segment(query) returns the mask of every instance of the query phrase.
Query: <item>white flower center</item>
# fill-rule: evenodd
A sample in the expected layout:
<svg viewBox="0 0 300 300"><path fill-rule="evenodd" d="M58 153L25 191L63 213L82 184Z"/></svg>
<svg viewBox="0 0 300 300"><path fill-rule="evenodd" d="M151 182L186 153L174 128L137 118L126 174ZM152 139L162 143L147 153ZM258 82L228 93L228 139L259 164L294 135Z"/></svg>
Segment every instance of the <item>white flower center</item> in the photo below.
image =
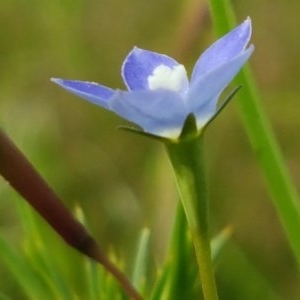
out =
<svg viewBox="0 0 300 300"><path fill-rule="evenodd" d="M185 67L182 65L177 65L172 68L165 65L159 65L154 69L153 73L149 76L148 77L148 85L150 90L164 89L176 92L182 91L187 83L187 77Z"/></svg>

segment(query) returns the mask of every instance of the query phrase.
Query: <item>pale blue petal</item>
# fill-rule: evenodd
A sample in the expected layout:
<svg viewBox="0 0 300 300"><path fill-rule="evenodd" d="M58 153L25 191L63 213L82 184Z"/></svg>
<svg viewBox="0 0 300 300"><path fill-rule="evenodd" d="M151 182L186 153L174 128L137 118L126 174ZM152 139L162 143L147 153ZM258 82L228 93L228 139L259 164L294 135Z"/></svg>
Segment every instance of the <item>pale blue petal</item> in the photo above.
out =
<svg viewBox="0 0 300 300"><path fill-rule="evenodd" d="M118 91L110 103L110 108L120 116L138 125L146 132L166 137L177 137L180 133L187 114L187 109L180 94L174 92L162 90L155 91L140 91L126 92Z"/></svg>
<svg viewBox="0 0 300 300"><path fill-rule="evenodd" d="M59 85L68 91L93 103L101 106L108 109L108 105L109 99L114 95L114 90L111 89L93 82L80 81L74 80L66 80L53 78L50 80Z"/></svg>
<svg viewBox="0 0 300 300"><path fill-rule="evenodd" d="M149 90L148 82L148 78L158 66L163 65L172 68L179 65L177 61L170 57L165 55L135 47L133 49L124 60L122 68L122 76L125 83L128 89L133 91L140 90ZM188 89L188 80L186 80L186 85L183 89Z"/></svg>
<svg viewBox="0 0 300 300"><path fill-rule="evenodd" d="M247 18L246 20L234 29L211 45L200 57L196 63L192 75L191 82L198 80L198 78L204 76L215 69L231 60L241 52L245 50L246 47L249 42L251 35L251 19Z"/></svg>
<svg viewBox="0 0 300 300"><path fill-rule="evenodd" d="M226 63L192 84L188 96L188 103L190 111L194 113L196 116L198 126L203 126L210 118L216 112L217 104L218 99L220 94L223 90L230 82L249 58L254 49L252 44L247 50Z"/></svg>

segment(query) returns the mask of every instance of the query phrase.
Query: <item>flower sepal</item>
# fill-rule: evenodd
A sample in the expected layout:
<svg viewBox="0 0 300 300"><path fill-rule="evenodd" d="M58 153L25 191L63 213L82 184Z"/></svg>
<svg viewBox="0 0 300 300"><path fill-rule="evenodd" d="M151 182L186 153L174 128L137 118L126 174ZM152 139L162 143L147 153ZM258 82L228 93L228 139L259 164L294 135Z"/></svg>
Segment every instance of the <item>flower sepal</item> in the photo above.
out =
<svg viewBox="0 0 300 300"><path fill-rule="evenodd" d="M126 126L122 125L124 126L118 126L117 129L118 129L130 132L136 134L146 137L162 142L167 143L174 139L171 139L157 135L146 132L141 129L134 127Z"/></svg>
<svg viewBox="0 0 300 300"><path fill-rule="evenodd" d="M240 85L236 87L230 92L230 93L219 107L213 116L208 120L206 124L202 127L200 132L204 132L206 129L212 122L223 110L229 103L231 100L241 88L242 86Z"/></svg>
<svg viewBox="0 0 300 300"><path fill-rule="evenodd" d="M195 115L192 113L190 113L186 118L182 129L180 135L178 139L178 141L180 141L191 138L197 137L199 134L200 133L197 127L197 123Z"/></svg>
<svg viewBox="0 0 300 300"><path fill-rule="evenodd" d="M231 92L223 102L216 112L200 130L198 129L197 124L196 116L192 113L188 114L185 120L180 134L178 138L169 138L147 132L141 129L136 127L124 126L118 126L118 129L130 132L150 138L164 143L171 143L169 142L177 143L186 139L195 138L200 135L204 133L205 130L208 126L221 112L240 89L241 85L233 89Z"/></svg>
<svg viewBox="0 0 300 300"><path fill-rule="evenodd" d="M118 129L127 131L140 135L157 140L158 141L166 143L171 143L169 142L177 143L183 140L185 140L191 138L197 137L200 133L197 128L197 124L195 115L193 113L189 113L185 121L182 129L180 134L178 138L167 138L159 135L155 135L144 131L141 129L135 127L123 126L118 126Z"/></svg>
<svg viewBox="0 0 300 300"><path fill-rule="evenodd" d="M135 127L125 126L118 126L118 129L127 131L140 135L159 141L165 143L178 143L178 142L186 139L193 138L199 135L199 132L197 128L196 118L194 114L190 113L187 117L185 121L182 129L180 134L178 138L169 138L158 135L156 135L146 132L141 129Z"/></svg>

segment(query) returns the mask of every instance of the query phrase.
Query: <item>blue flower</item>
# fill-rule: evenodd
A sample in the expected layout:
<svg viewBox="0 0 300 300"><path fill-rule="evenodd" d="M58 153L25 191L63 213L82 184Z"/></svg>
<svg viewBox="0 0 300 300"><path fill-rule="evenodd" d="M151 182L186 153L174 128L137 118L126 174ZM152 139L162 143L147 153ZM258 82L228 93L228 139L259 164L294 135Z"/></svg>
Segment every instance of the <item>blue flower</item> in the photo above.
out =
<svg viewBox="0 0 300 300"><path fill-rule="evenodd" d="M251 35L251 21L248 17L245 21L213 44L201 55L194 67L190 82L188 78L184 66L168 56L134 47L125 59L122 68L122 76L128 91L116 90L91 82L73 80L55 79L51 80L67 90L93 103L112 111L131 122L140 126L144 132L165 138L178 138L188 115L192 113L195 117L198 132L218 113L217 104L220 95L234 77L249 58L254 49L253 44L247 48Z"/></svg>

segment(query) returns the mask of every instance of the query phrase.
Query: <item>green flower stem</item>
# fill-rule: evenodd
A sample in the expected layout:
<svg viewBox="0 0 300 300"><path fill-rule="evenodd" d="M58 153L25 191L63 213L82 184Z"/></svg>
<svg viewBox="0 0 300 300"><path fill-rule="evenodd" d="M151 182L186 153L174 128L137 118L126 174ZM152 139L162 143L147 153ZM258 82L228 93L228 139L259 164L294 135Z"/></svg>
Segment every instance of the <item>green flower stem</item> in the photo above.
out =
<svg viewBox="0 0 300 300"><path fill-rule="evenodd" d="M300 209L299 205L300 201L295 188L285 166L283 158L269 123L262 107L259 95L249 68L245 67L237 78L237 82L243 86L238 95L240 99L239 106L244 125L256 154L258 160L264 173L269 190L272 196L272 200L287 236L293 250L300 269ZM210 0L209 3L216 31L218 35L222 35L231 29L236 25L235 16L230 1L226 0Z"/></svg>
<svg viewBox="0 0 300 300"><path fill-rule="evenodd" d="M218 299L211 254L208 215L208 201L203 158L203 139L201 135L200 137L192 137L174 142L166 142L167 151L175 173L175 176L180 196L188 222L194 245L198 263L202 287L205 300L214 300Z"/></svg>

